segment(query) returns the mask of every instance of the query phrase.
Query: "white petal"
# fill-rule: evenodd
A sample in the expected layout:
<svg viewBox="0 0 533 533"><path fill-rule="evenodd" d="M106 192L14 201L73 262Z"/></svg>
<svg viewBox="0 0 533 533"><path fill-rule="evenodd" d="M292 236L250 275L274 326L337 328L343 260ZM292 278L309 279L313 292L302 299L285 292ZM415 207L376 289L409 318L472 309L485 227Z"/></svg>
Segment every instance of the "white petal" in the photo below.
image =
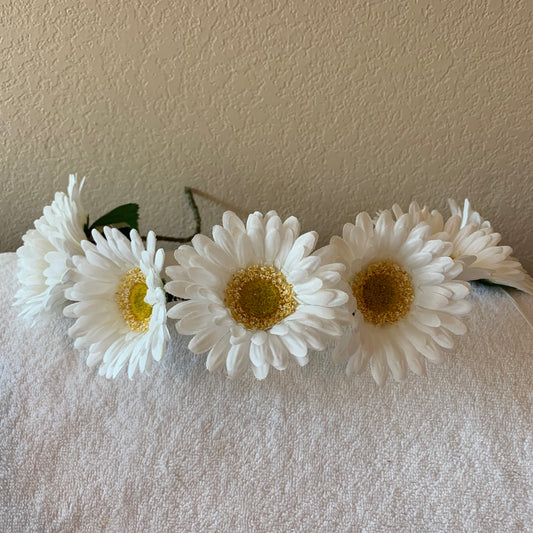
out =
<svg viewBox="0 0 533 533"><path fill-rule="evenodd" d="M432 338L437 344L443 348L448 349L453 348L454 342L452 337L450 333L443 329L439 329L433 333Z"/></svg>
<svg viewBox="0 0 533 533"><path fill-rule="evenodd" d="M245 232L245 228L244 224L236 214L230 211L226 211L223 215L223 227L232 235L236 236Z"/></svg>
<svg viewBox="0 0 533 533"><path fill-rule="evenodd" d="M441 321L441 326L445 328L452 333L456 335L461 335L466 333L467 329L466 325L459 320L459 319L452 315L447 313L439 313L440 323Z"/></svg>
<svg viewBox="0 0 533 533"><path fill-rule="evenodd" d="M349 355L347 350L350 334L346 334L340 338L335 344L334 348L332 352L332 359L334 363L339 363L347 359Z"/></svg>
<svg viewBox="0 0 533 533"><path fill-rule="evenodd" d="M337 236L333 236L330 241L332 247L335 251L335 260L341 261L346 264L351 264L355 257L355 253L357 253L359 249L352 250L346 242L341 238Z"/></svg>
<svg viewBox="0 0 533 533"><path fill-rule="evenodd" d="M274 261L279 251L280 247L280 235L278 230L271 230L266 234L265 241L265 259L267 263L272 264Z"/></svg>
<svg viewBox="0 0 533 533"><path fill-rule="evenodd" d="M423 252L422 251L411 255L406 261L406 266L412 270L414 270L427 265L432 261L433 257L431 253Z"/></svg>
<svg viewBox="0 0 533 533"><path fill-rule="evenodd" d="M289 328L285 322L278 322L280 323L273 325L269 332L273 335L277 335L281 336L286 334L289 332Z"/></svg>
<svg viewBox="0 0 533 533"><path fill-rule="evenodd" d="M281 226L285 229L290 229L295 236L299 235L300 231L300 225L296 217L292 216L291 216L285 220Z"/></svg>
<svg viewBox="0 0 533 533"><path fill-rule="evenodd" d="M192 280L201 285L205 285L212 288L217 287L220 283L220 279L213 273L203 268L197 267L192 267L187 270L188 274Z"/></svg>
<svg viewBox="0 0 533 533"><path fill-rule="evenodd" d="M375 352L370 359L370 365L371 373L374 379L378 385L383 386L385 383L387 378L388 370L384 355L380 352Z"/></svg>
<svg viewBox="0 0 533 533"><path fill-rule="evenodd" d="M263 345L267 342L268 338L268 334L264 331L257 331L252 335L251 340L252 343L259 346Z"/></svg>
<svg viewBox="0 0 533 533"><path fill-rule="evenodd" d="M271 365L265 364L259 367L255 366L252 366L252 369L255 376L258 380L262 380L266 378L268 374L270 366Z"/></svg>
<svg viewBox="0 0 533 533"><path fill-rule="evenodd" d="M179 265L185 266L189 266L191 258L196 257L198 254L192 246L188 245L182 245L174 252L174 256ZM168 268L172 268L167 266L167 271L168 273Z"/></svg>
<svg viewBox="0 0 533 533"><path fill-rule="evenodd" d="M166 283L164 288L166 292L174 296L181 298L188 298L190 294L189 289L195 285L189 280L181 280L179 281L170 281Z"/></svg>
<svg viewBox="0 0 533 533"><path fill-rule="evenodd" d="M281 340L286 347L289 352L296 357L303 357L307 355L308 348L304 342L296 335L289 333L280 338Z"/></svg>
<svg viewBox="0 0 533 533"><path fill-rule="evenodd" d="M204 256L206 250L213 241L206 236L202 234L196 234L193 238L191 242L192 245L197 254L197 255Z"/></svg>
<svg viewBox="0 0 533 533"><path fill-rule="evenodd" d="M235 269L237 266L236 259L234 255L230 255L221 247L217 244L211 242L205 250L205 256L214 264L224 269L231 270Z"/></svg>
<svg viewBox="0 0 533 533"><path fill-rule="evenodd" d="M449 302L449 298L440 293L436 289L435 291L431 290L434 286L425 286L421 287L416 296L416 305L429 309L435 310L445 308Z"/></svg>
<svg viewBox="0 0 533 533"><path fill-rule="evenodd" d="M306 356L302 357L298 357L295 359L299 366L303 367L309 363L309 358Z"/></svg>
<svg viewBox="0 0 533 533"><path fill-rule="evenodd" d="M298 309L310 315L316 315L317 317L329 320L333 320L337 318L339 312L334 308L325 307L318 305L314 305L302 304Z"/></svg>
<svg viewBox="0 0 533 533"><path fill-rule="evenodd" d="M310 255L312 256L305 257L297 263L294 267L295 270L301 270L306 271L309 275L314 274L321 264L320 258L315 255Z"/></svg>
<svg viewBox="0 0 533 533"><path fill-rule="evenodd" d="M182 266L174 265L166 267L166 275L172 279L172 280L176 280L180 281L185 280L189 281L189 277L187 273L187 269Z"/></svg>
<svg viewBox="0 0 533 533"><path fill-rule="evenodd" d="M431 327L436 327L440 326L440 320L438 314L432 311L422 308L417 307L411 314L413 318L422 324Z"/></svg>
<svg viewBox="0 0 533 533"><path fill-rule="evenodd" d="M332 289L327 289L325 290L321 290L312 294L298 294L298 299L308 305L331 307L336 307L342 305L348 301L348 295L344 291Z"/></svg>
<svg viewBox="0 0 533 533"><path fill-rule="evenodd" d="M303 259L306 254L306 249L303 245L299 245L295 244L289 252L287 256L283 266L283 270L289 272L295 269L297 264Z"/></svg>
<svg viewBox="0 0 533 533"><path fill-rule="evenodd" d="M221 328L206 328L206 329L199 331L191 340L188 345L190 351L196 354L200 354L205 352L214 346L219 339L226 333L227 333L225 329Z"/></svg>
<svg viewBox="0 0 533 533"><path fill-rule="evenodd" d="M285 223L280 234L280 242L279 251L275 260L275 266L280 269L283 268L287 255L292 247L297 234L289 227L285 227Z"/></svg>
<svg viewBox="0 0 533 533"><path fill-rule="evenodd" d="M167 316L173 319L180 319L186 316L190 313L195 314L209 314L207 302L201 301L190 300L185 302L180 302L172 306L168 311Z"/></svg>
<svg viewBox="0 0 533 533"><path fill-rule="evenodd" d="M213 372L217 370L223 366L226 360L227 355L230 349L229 336L226 334L218 340L210 351L207 358L206 362L206 366L209 371Z"/></svg>
<svg viewBox="0 0 533 533"><path fill-rule="evenodd" d="M424 358L420 355L417 349L410 343L408 339L404 339L402 335L398 340L399 344L402 349L408 366L411 371L420 376L425 374L425 370L426 371Z"/></svg>
<svg viewBox="0 0 533 533"><path fill-rule="evenodd" d="M469 301L462 299L464 300L457 300L450 302L448 306L444 310L448 313L459 315L463 315L468 314L471 310L471 304Z"/></svg>
<svg viewBox="0 0 533 533"><path fill-rule="evenodd" d="M231 332L230 341L231 344L234 345L245 343L247 343L251 341L252 332L247 330L241 324L237 324L232 326L230 332Z"/></svg>
<svg viewBox="0 0 533 533"><path fill-rule="evenodd" d="M407 364L404 356L402 352L391 342L387 342L384 346L387 362L393 376L396 381L402 381L406 378L407 372Z"/></svg>
<svg viewBox="0 0 533 533"><path fill-rule="evenodd" d="M261 345L257 345L253 343L250 343L249 357L253 365L257 367L261 367L267 364L267 352L268 348L266 344Z"/></svg>
<svg viewBox="0 0 533 533"><path fill-rule="evenodd" d="M471 285L463 281L453 280L455 281L448 281L440 285L449 290L453 293L453 299L462 299L469 295L471 291Z"/></svg>
<svg viewBox="0 0 533 533"><path fill-rule="evenodd" d="M310 278L306 281L304 283L296 284L293 287L297 295L298 294L312 294L316 292L322 288L324 282L320 278L314 277L315 278Z"/></svg>
<svg viewBox="0 0 533 533"><path fill-rule="evenodd" d="M240 376L247 368L249 344L244 344L232 345L228 353L226 361L226 366L228 374L231 378L235 378Z"/></svg>
<svg viewBox="0 0 533 533"><path fill-rule="evenodd" d="M239 266L246 267L251 260L254 259L254 248L252 242L250 238L247 233L243 233L238 236L236 249L237 253L237 259Z"/></svg>
<svg viewBox="0 0 533 533"><path fill-rule="evenodd" d="M265 254L264 242L265 238L265 230L261 214L257 213L249 215L247 220L246 229L247 233L250 238L254 251L255 258L263 258Z"/></svg>
<svg viewBox="0 0 533 533"><path fill-rule="evenodd" d="M445 279L445 276L439 272L428 270L417 274L415 279L415 283L420 286L423 285L434 285L442 283Z"/></svg>
<svg viewBox="0 0 533 533"><path fill-rule="evenodd" d="M275 368L279 370L283 370L287 367L288 363L288 355L286 349L278 337L273 336L269 336L268 340L270 353L267 357L268 357L270 364Z"/></svg>
<svg viewBox="0 0 533 533"><path fill-rule="evenodd" d="M180 334L185 335L192 335L212 326L212 318L209 314L199 313L200 314L189 313L177 323L177 330Z"/></svg>
<svg viewBox="0 0 533 533"><path fill-rule="evenodd" d="M213 238L215 242L228 256L232 257L236 257L235 245L237 236L233 237L226 229L221 226L215 225L212 230Z"/></svg>
<svg viewBox="0 0 533 533"><path fill-rule="evenodd" d="M350 357L346 369L346 375L351 376L357 374L359 374L365 369L366 359L362 350L360 346L359 346L354 353Z"/></svg>
<svg viewBox="0 0 533 533"><path fill-rule="evenodd" d="M361 228L367 236L373 236L374 232L374 226L371 218L368 213L362 212L357 215L355 223L356 226Z"/></svg>
<svg viewBox="0 0 533 533"><path fill-rule="evenodd" d="M421 353L429 360L437 364L443 362L444 356L437 346L433 340L429 339L425 345L417 347Z"/></svg>
<svg viewBox="0 0 533 533"><path fill-rule="evenodd" d="M304 328L301 334L307 344L312 350L317 351L323 351L326 346L327 337L326 337L316 330L309 328Z"/></svg>

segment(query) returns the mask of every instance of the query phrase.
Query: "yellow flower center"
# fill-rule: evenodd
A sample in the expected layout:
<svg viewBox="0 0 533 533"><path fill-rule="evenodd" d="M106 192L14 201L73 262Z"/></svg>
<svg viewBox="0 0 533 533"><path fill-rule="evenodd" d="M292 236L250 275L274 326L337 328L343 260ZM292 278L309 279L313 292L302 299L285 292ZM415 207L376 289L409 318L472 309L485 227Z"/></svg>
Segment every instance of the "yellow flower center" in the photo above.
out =
<svg viewBox="0 0 533 533"><path fill-rule="evenodd" d="M231 313L233 318L248 329L257 330L263 330L268 329L294 312L297 306L292 286L287 281L284 275L276 267L261 265L253 265L235 273L226 288L224 303Z"/></svg>
<svg viewBox="0 0 533 533"><path fill-rule="evenodd" d="M393 324L407 315L414 300L414 290L411 277L402 267L389 261L384 261L372 264L355 276L351 284L353 294L357 301L357 305L365 321L377 325Z"/></svg>
<svg viewBox="0 0 533 533"><path fill-rule="evenodd" d="M135 268L128 271L121 280L115 298L121 312L121 315L131 331L144 332L149 329L150 318L152 313L152 306L148 304L144 301L147 291L146 278L139 268Z"/></svg>

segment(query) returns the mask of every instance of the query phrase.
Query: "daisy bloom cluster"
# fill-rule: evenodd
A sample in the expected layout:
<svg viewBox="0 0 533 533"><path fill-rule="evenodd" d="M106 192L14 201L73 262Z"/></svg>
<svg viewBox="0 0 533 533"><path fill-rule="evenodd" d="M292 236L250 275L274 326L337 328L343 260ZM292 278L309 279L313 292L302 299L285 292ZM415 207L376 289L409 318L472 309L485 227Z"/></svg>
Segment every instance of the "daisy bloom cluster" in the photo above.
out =
<svg viewBox="0 0 533 533"><path fill-rule="evenodd" d="M84 226L87 221L87 214L79 200L85 177L79 183L76 175L69 175L68 194L57 192L52 203L43 209L43 215L34 222L35 229L30 229L23 237L23 245L17 249L18 263L17 273L19 284L19 288L15 296L15 305L23 307L19 315L34 320L43 312L58 311L66 301L64 291L73 284L71 276L73 264L72 259L75 254L82 254L81 241L85 239Z"/></svg>
<svg viewBox="0 0 533 533"><path fill-rule="evenodd" d="M313 252L318 237L316 232L300 233L300 225L294 216L283 221L273 210L264 215L257 211L249 216L245 225L233 212L224 213L222 225L213 227L213 239L198 234L192 239L192 246L183 245L174 253L179 266L168 267L166 271L170 281L164 286L167 292L186 301L177 303L168 311L168 317L177 320L176 327L179 333L193 336L188 347L195 354L207 353L207 369L215 370L225 365L229 376L236 377L250 367L257 379L265 379L271 366L279 370L285 369L292 357L302 366L308 362L309 350L323 350L328 339L342 334L341 322L349 316L344 308L349 296L338 287L345 267L337 262L325 262Z"/></svg>
<svg viewBox="0 0 533 533"><path fill-rule="evenodd" d="M493 283L512 287L533 295L533 280L523 268L518 260L511 256L512 247L500 245L501 235L495 231L489 221L483 219L478 212L473 210L468 199L465 199L463 210L459 207L455 201L449 200L451 215L444 223L442 215L436 210L430 211L425 205L422 209L415 201L410 204L408 212L411 222L415 223L423 221L431 225L435 238L447 234L453 246L451 256L463 264L464 269L458 278L466 281L487 280ZM397 218L404 213L399 206L395 205L393 211Z"/></svg>
<svg viewBox="0 0 533 533"><path fill-rule="evenodd" d="M417 374L424 374L426 361L439 362L442 358L442 348L453 348L453 335L465 334L466 328L459 318L469 312L471 304L464 299L470 292L470 286L465 282L456 279L463 269L463 265L451 258L452 245L449 241L432 237L434 232L429 223L416 221L408 214L401 214L395 221L391 212L386 209L375 221L366 213L358 214L354 224L345 224L342 237L336 236L318 253L327 260L341 261L346 267L343 277L350 299L350 309L353 313L353 323L332 353L334 361L348 360L346 371L348 375L362 372L369 364L372 375L377 383L384 384L389 373L397 380L405 379L408 369Z"/></svg>
<svg viewBox="0 0 533 533"><path fill-rule="evenodd" d="M167 322L173 318L178 333L192 336L187 346L195 354L207 353L206 366L211 372L224 367L230 377L238 377L250 368L257 379L266 379L271 367L282 371L293 361L302 366L308 364L310 353L324 350L329 340L336 340L333 361L347 361L346 374L358 374L368 367L375 381L382 385L390 373L396 381L406 379L408 370L423 375L427 361L440 362L445 350L453 348L455 336L467 332L461 318L470 310L468 281L483 279L533 294L533 281L507 246L500 245L501 237L466 201L462 209L450 199L451 215L446 221L440 213L412 202L405 213L397 204L373 218L363 211L321 250L315 250L318 236L314 231L300 234L300 225L295 216L282 220L275 211L250 214L245 223L231 211L224 213L221 225L214 226L211 238L198 233L175 251L177 265L168 267L163 280L164 251L156 248L156 235L149 231L145 244L135 228L127 235L112 225L138 227L138 204L123 204L89 225L88 216L79 198L84 182L71 174L67 193L59 192L23 238L23 245L17 250L19 287L14 303L22 308L20 315L34 320L44 312L61 310L74 321L68 332L78 350L87 350L87 365L98 366L100 374L113 379L125 368L130 379L137 373L150 372L153 362L163 360L170 337ZM185 188L200 232L200 217L189 188ZM159 238L183 242L189 239ZM171 295L179 302L167 303Z"/></svg>
<svg viewBox="0 0 533 533"><path fill-rule="evenodd" d="M88 350L87 365L92 366L99 364L99 373L109 378L115 378L123 367L127 365L129 379L133 376L137 369L141 372L150 372L153 361L160 361L164 357L169 336L166 314L166 298L160 273L164 262L164 250L156 250L156 240L154 232L149 232L145 249L137 230L131 230L129 240L116 228L103 227L104 236L95 230L91 231L94 244L86 240L81 243L84 255L75 256L74 285L66 291L66 297L74 302L64 309L65 316L75 318L76 322L69 328L69 335L75 339L75 348Z"/></svg>
<svg viewBox="0 0 533 533"><path fill-rule="evenodd" d="M509 286L533 295L533 278L527 274L517 259L511 256L512 250L510 246L499 245L502 236L494 230L490 222L482 218L479 213L472 209L469 200L465 198L463 210L452 200L448 200L452 216L446 225L454 244L454 255L458 257L465 256L475 256L475 260L469 264L462 279L469 280L485 279L494 283Z"/></svg>

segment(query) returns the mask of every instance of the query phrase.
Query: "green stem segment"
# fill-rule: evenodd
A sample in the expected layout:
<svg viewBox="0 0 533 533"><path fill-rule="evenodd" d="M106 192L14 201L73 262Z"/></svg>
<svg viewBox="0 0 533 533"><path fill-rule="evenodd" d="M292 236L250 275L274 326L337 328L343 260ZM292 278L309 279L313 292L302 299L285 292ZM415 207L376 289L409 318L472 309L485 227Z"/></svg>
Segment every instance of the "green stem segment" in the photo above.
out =
<svg viewBox="0 0 533 533"><path fill-rule="evenodd" d="M193 213L196 225L194 233L188 237L172 237L168 236L156 235L157 240L180 243L186 243L191 241L195 235L201 232L201 218L198 207L193 196L192 191L190 187L184 187L184 192L188 203ZM146 240L145 235L141 239Z"/></svg>

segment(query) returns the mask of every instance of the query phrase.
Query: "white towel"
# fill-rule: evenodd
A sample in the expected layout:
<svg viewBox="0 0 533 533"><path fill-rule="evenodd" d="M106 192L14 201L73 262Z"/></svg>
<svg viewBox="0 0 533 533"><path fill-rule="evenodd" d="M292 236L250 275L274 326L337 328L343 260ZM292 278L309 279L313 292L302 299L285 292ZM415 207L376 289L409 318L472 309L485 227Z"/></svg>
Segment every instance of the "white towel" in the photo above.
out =
<svg viewBox="0 0 533 533"><path fill-rule="evenodd" d="M15 288L15 254L0 254L1 281L0 356L0 530L4 532L38 532L297 531L533 531L533 332L505 290L478 286L472 295L473 311L469 319L469 333L461 338L442 366L429 365L428 377L410 376L403 384L390 381L380 389L367 373L353 379L345 378L343 365L333 364L328 353L314 355L307 367L272 372L265 381L258 381L250 374L235 382L205 369L205 356L193 356L186 348L187 340L174 332L166 360L149 376L138 376L131 382L124 373L114 381L107 380L85 365L85 357L77 353L66 333L70 320L54 315L32 328L20 319L11 304ZM532 309L533 297L520 305Z"/></svg>

